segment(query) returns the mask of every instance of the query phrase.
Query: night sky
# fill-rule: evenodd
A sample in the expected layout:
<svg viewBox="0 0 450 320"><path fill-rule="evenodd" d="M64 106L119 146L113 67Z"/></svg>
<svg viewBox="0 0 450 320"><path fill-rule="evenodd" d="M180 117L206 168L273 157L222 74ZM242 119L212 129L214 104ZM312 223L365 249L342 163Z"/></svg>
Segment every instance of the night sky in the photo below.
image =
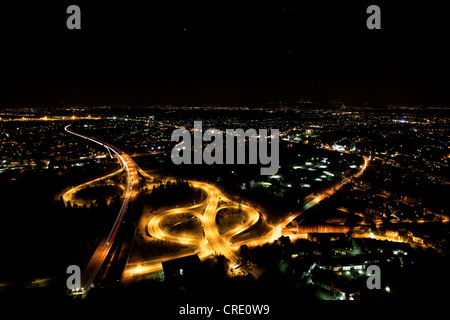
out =
<svg viewBox="0 0 450 320"><path fill-rule="evenodd" d="M427 2L422 5L396 1L396 6L389 1L273 1L269 3L217 1L184 1L182 5L172 2L162 5L143 5L144 1L129 1L121 3L82 1L62 1L52 4L35 2L2 5L0 23L2 77L0 93L0 106L145 105L159 104L204 105L257 104L273 100L308 99L348 99L378 103L409 104L450 104L450 97L448 13L440 5ZM366 25L366 9L372 3L381 7L382 30L367 30ZM67 30L65 9L72 3L81 7L81 30Z"/></svg>

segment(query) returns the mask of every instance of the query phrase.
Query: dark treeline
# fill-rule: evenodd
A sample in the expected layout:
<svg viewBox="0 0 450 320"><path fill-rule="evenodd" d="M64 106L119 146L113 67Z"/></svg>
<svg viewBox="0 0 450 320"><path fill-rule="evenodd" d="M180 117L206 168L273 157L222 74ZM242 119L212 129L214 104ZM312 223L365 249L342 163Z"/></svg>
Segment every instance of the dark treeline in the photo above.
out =
<svg viewBox="0 0 450 320"><path fill-rule="evenodd" d="M107 202L106 199L112 199L112 201L119 201L122 193L122 190L118 186L108 185L104 185L102 186L97 186L93 187L89 186L85 188L78 191L75 195L76 198L86 201L90 201L99 203L103 202Z"/></svg>
<svg viewBox="0 0 450 320"><path fill-rule="evenodd" d="M161 183L157 186L153 186L150 193L145 193L141 196L142 200L152 206L156 207L173 205L179 203L187 201L192 201L192 199L196 199L197 202L201 201L204 197L204 196L201 190L193 188L188 181L179 179L174 182L168 181L165 183Z"/></svg>

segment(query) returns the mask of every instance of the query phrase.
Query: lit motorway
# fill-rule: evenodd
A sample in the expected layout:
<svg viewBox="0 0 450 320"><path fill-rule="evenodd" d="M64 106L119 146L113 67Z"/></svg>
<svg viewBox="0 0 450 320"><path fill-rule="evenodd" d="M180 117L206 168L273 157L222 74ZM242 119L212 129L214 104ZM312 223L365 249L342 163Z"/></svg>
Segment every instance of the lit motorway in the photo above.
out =
<svg viewBox="0 0 450 320"><path fill-rule="evenodd" d="M271 226L272 230L262 236L235 243L230 243L233 238L255 225L261 217L260 213L250 206L243 204L239 206L246 217L245 221L223 234L220 234L216 222L216 217L219 211L226 208L234 208L239 204L225 197L218 188L210 184L197 181L188 181L192 186L202 190L207 196L202 202L188 207L169 209L158 214L154 214L145 222L147 231L152 238L195 247L194 252L202 259L215 255L223 255L229 260L232 267L238 266L239 258L235 252L243 243L252 246L259 245L276 240L282 235L282 230L293 220L326 198L332 195L344 185L350 182L353 177L359 177L367 167L370 159L364 155L364 163L359 171L353 175L345 178L328 189L322 192L306 203L300 211L292 214L276 226ZM122 205L109 235L101 241L83 273L81 282L83 290L88 290L97 275L109 252L122 219L128 206L132 193L134 184L138 181L138 172L150 183L153 182L153 178L137 166L130 156L124 153L117 148L109 144L93 138L81 135L70 130L69 126L64 127L66 131L77 136L99 144L115 154L123 165L121 169L108 175L77 186L66 192L63 197L66 202L78 191L91 184L114 176L125 170L127 174L127 183L125 195ZM166 218L182 214L189 214L196 217L201 223L204 233L204 238L174 235L161 229L161 222ZM137 275L150 274L162 270L162 262L168 260L182 257L188 255L184 253L140 262L127 263L122 280L128 280ZM304 235L297 235L294 237L304 237Z"/></svg>
<svg viewBox="0 0 450 320"><path fill-rule="evenodd" d="M63 201L66 203L70 201L72 203L76 203L76 200L74 196L78 191L85 188L98 182L104 181L108 179L112 178L118 175L123 172L126 168L125 164L124 164L121 169L117 170L117 171L102 177L83 183L77 186L72 188L63 194ZM119 161L121 161L120 159L119 157Z"/></svg>
<svg viewBox="0 0 450 320"><path fill-rule="evenodd" d="M353 177L358 177L363 174L369 163L370 159L364 155L364 162L359 171L353 175L342 180L321 193L314 196L314 198L307 202L300 211L292 214L276 226L272 226L272 230L265 235L251 239L234 243L230 243L231 239L249 228L258 222L260 215L258 211L251 207L243 204L241 208L247 215L246 221L242 224L228 231L224 234L220 235L215 221L217 213L223 208L232 207L235 203L224 196L219 189L209 184L195 181L190 181L193 187L199 188L205 192L207 196L205 200L198 204L188 207L171 209L152 216L146 224L148 233L154 238L181 244L192 245L196 246L195 252L202 259L214 254L221 254L230 260L232 268L237 266L239 261L235 252L243 244L254 246L274 241L282 235L282 230L293 220L317 204L324 199L332 195L344 185L350 182ZM163 231L160 226L162 220L169 216L184 213L189 213L199 219L202 224L206 239L194 238L177 236ZM156 259L128 264L123 276L123 280L128 280L134 276L148 274L162 270L161 262L168 260L185 256L186 254ZM293 238L306 238L305 234L292 235ZM204 208L203 215L197 210ZM221 200L224 204L219 206Z"/></svg>
<svg viewBox="0 0 450 320"><path fill-rule="evenodd" d="M363 156L364 160L364 164L361 166L360 170L353 175L345 178L337 183L326 190L316 195L309 201L303 206L301 210L290 215L287 218L277 225L273 227L271 231L264 236L258 238L240 242L234 244L235 248L237 248L241 245L245 244L250 246L254 246L261 245L267 242L272 242L281 237L283 229L291 222L302 214L316 205L323 200L331 196L343 186L348 183L352 180L352 178L361 176L366 169L370 161L370 157ZM305 238L305 234L299 234L297 235L293 235L293 238Z"/></svg>
<svg viewBox="0 0 450 320"><path fill-rule="evenodd" d="M202 259L215 254L222 254L235 265L238 263L238 258L230 245L230 239L251 227L259 220L260 215L258 211L248 205L241 205L241 210L247 214L245 222L230 230L223 235L219 233L216 223L216 215L222 208L235 207L237 203L226 198L219 189L212 185L196 181L189 181L194 188L198 188L204 191L206 195L206 199L200 203L186 208L178 208L169 210L160 215L154 215L148 223L148 231L154 238L189 245L194 245L198 247L197 252ZM67 125L64 130L77 136L99 144L115 154L119 158L123 165L121 169L108 175L82 184L71 189L64 194L63 198L66 203L75 193L91 184L114 176L125 170L127 174L127 185L123 203L108 237L101 241L83 273L81 284L82 290L88 290L93 282L107 256L115 238L118 229L131 197L133 185L137 182L138 172L147 179L153 181L152 177L139 168L129 156L114 146L96 139L73 132ZM195 216L201 221L205 235L204 239L174 236L161 230L160 225L162 220L169 216L184 213L189 213ZM158 260L159 267L147 267L146 271L155 271L160 270L160 260ZM172 258L183 256L178 254Z"/></svg>
<svg viewBox="0 0 450 320"><path fill-rule="evenodd" d="M260 214L256 209L244 204L240 205L240 209L246 214L246 218L244 222L222 234L219 233L216 221L216 217L219 211L226 208L235 208L238 204L224 196L220 190L216 187L206 183L195 181L188 181L192 186L205 192L206 197L202 202L188 207L171 209L155 215L151 216L146 225L147 231L153 238L180 244L195 246L195 251L201 259L206 258L215 254L221 254L230 260L232 266L237 265L239 259L234 250L230 242L232 238L240 234L251 227L259 221ZM180 214L190 214L196 217L201 223L206 237L200 238L173 235L161 229L161 222L168 217ZM138 263L129 263L124 274L124 279L131 276L150 273L162 270L161 262L163 261L181 257L187 254L181 255L174 255L169 258L149 260Z"/></svg>
<svg viewBox="0 0 450 320"><path fill-rule="evenodd" d="M112 151L120 160L123 165L122 169L104 177L85 183L66 192L63 198L65 200L77 191L93 182L95 182L115 175L125 170L127 174L127 178L126 189L123 201L114 223L108 236L101 241L86 267L83 271L81 279L81 291L88 291L105 260L111 248L114 241L122 220L127 209L130 199L132 195L133 187L137 181L138 176L136 166L133 160L126 154L117 148L109 144L93 138L76 133L69 129L70 125L65 127L65 131L71 134L98 144L106 148L110 152Z"/></svg>

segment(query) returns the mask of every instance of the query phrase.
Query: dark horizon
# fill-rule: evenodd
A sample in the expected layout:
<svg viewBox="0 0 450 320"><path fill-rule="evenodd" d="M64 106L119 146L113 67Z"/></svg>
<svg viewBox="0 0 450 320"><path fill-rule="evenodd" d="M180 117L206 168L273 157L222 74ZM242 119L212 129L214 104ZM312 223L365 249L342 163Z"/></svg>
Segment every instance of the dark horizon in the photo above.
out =
<svg viewBox="0 0 450 320"><path fill-rule="evenodd" d="M3 87L4 92L0 99L0 107L13 107L34 106L38 107L61 106L78 106L129 105L133 106L164 105L253 105L262 104L272 101L293 101L301 98L316 101L327 100L356 101L387 105L427 105L446 106L450 105L447 83L443 80L436 82L430 82L426 79L413 79L402 76L386 78L382 77L376 78L363 77L345 78L333 77L325 78L311 77L286 78L276 82L266 78L255 79L251 76L239 76L236 81L231 77L216 78L212 81L202 74L179 74L173 78L169 75L151 75L144 73L79 73L75 74L61 73L20 73L12 75ZM275 74L271 76L277 78L283 76ZM152 76L159 80L151 80Z"/></svg>

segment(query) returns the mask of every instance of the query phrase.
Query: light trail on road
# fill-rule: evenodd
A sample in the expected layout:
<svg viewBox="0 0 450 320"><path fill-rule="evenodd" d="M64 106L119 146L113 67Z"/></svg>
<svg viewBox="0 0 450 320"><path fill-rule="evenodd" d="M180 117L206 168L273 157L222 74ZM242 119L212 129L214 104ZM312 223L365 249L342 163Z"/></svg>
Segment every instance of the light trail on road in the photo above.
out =
<svg viewBox="0 0 450 320"><path fill-rule="evenodd" d="M290 215L282 222L272 228L266 235L255 238L242 241L233 244L229 243L232 238L245 231L257 223L260 217L259 212L250 206L242 205L241 208L248 216L245 223L236 227L221 235L218 230L215 220L218 212L225 207L232 206L234 202L225 197L219 189L212 185L206 183L195 181L189 181L193 187L201 189L206 193L207 197L204 201L193 206L168 210L150 218L147 224L149 234L156 239L165 240L181 244L189 244L197 246L196 253L205 258L214 254L222 254L230 261L232 266L236 266L239 262L239 258L235 252L244 244L252 246L261 245L268 242L273 242L282 236L283 229L293 220L325 199L331 196L343 186L351 181L352 178L361 176L367 167L370 161L369 157L363 156L364 163L358 172L342 180L328 189L318 194L311 200L306 203L300 211ZM160 225L161 221L165 218L176 213L176 212L193 214L201 221L207 242L192 238L183 237L172 235L161 230ZM124 278L156 272L162 270L161 259L138 263L138 266L132 264L128 265L124 273ZM299 234L291 236L293 238L306 238L306 234ZM203 214L200 214L193 209L200 209L204 208ZM173 255L171 259L179 258L187 255ZM219 205L219 200L228 205Z"/></svg>
<svg viewBox="0 0 450 320"><path fill-rule="evenodd" d="M241 245L245 244L247 245L254 246L263 244L267 242L273 242L282 236L282 231L287 225L306 211L312 208L323 200L331 196L343 186L348 183L351 182L352 178L361 176L366 169L370 161L370 157L363 156L364 160L364 164L362 165L360 170L356 173L350 176L345 178L336 184L332 186L326 190L314 196L314 198L305 204L300 211L294 213L288 216L287 218L277 225L270 231L266 235L253 240L251 239L234 244L236 245ZM296 237L299 238L298 234Z"/></svg>
<svg viewBox="0 0 450 320"><path fill-rule="evenodd" d="M109 179L121 173L127 168L124 164L123 167L115 172L112 173L107 175L81 184L77 186L72 188L63 194L63 201L66 203L71 202L75 202L74 198L73 197L75 193L95 183L105 180Z"/></svg>
<svg viewBox="0 0 450 320"><path fill-rule="evenodd" d="M239 207L247 214L246 222L230 230L224 235L220 235L215 221L218 211L226 207L235 207L237 203L226 198L219 189L209 184L196 181L189 181L193 187L203 190L206 194L206 199L198 204L185 208L167 210L161 214L152 217L147 224L148 231L154 238L186 245L192 245L197 247L196 253L203 259L214 254L222 254L235 265L238 263L238 258L231 246L229 240L256 224L260 217L259 211L243 204ZM108 236L102 240L89 262L83 273L81 282L83 290L88 290L96 276L108 254L116 235L121 221L131 199L133 186L137 181L138 173L153 183L153 178L135 164L131 157L112 145L93 138L76 133L69 129L70 125L64 128L70 133L84 139L97 143L116 155L124 166L117 171L108 175L82 184L71 189L64 194L63 198L66 203L76 192L94 183L114 176L126 170L127 174L127 184L124 199L114 224ZM160 227L161 221L167 217L187 213L192 214L200 220L204 231L204 238L186 237L175 236L165 232ZM160 261L148 262L146 267L141 266L137 269L143 273L154 272L160 270ZM219 201L228 204L219 206ZM180 257L179 254L173 257ZM127 274L127 269L124 274Z"/></svg>
<svg viewBox="0 0 450 320"><path fill-rule="evenodd" d="M371 158L364 156L364 163L358 172L342 180L328 189L314 196L314 198L306 203L300 211L290 215L283 221L276 226L272 226L272 230L263 236L231 244L231 239L247 230L257 223L261 216L257 210L247 205L239 205L240 209L246 214L246 221L221 235L216 222L216 218L219 211L225 208L236 207L237 202L228 199L216 186L198 181L188 181L192 186L205 192L206 198L198 204L182 208L169 209L150 217L146 224L147 231L152 238L195 247L194 251L202 259L218 254L225 256L230 262L232 267L239 265L239 258L236 252L241 244L258 245L274 241L282 235L283 228L300 215L332 195L344 185L350 182L353 177L358 177L363 174ZM101 242L88 264L83 276L82 284L86 290L95 278L109 251L132 195L133 185L137 182L139 173L147 180L150 186L154 178L138 167L131 157L113 146L102 141L78 134L68 129L70 125L64 128L67 132L99 144L117 156L123 164L122 168L111 174L80 185L66 192L63 198L67 199L87 185L118 174L126 169L127 174L127 185L123 203L108 237ZM180 214L189 214L195 216L203 226L204 238L173 235L161 229L161 223L164 219ZM126 279L137 275L148 274L163 270L160 262L185 256L185 253L162 258L134 263L127 263L122 279ZM298 239L305 235L296 235Z"/></svg>
<svg viewBox="0 0 450 320"><path fill-rule="evenodd" d="M231 248L229 240L253 226L259 220L260 216L259 212L255 209L245 205L240 206L242 211L248 215L245 223L238 226L227 232L223 235L219 233L216 222L217 213L222 209L228 207L236 207L237 203L225 197L219 189L212 185L206 183L195 181L188 181L195 188L200 189L206 193L206 199L199 203L188 207L171 209L151 217L147 223L147 230L152 237L158 239L181 244L197 246L201 252L214 252L217 254L222 254L234 264L238 263L238 257ZM206 242L199 238L177 236L163 231L160 226L162 220L176 214L191 214L199 219L202 225L205 234ZM220 200L228 205L218 206Z"/></svg>
<svg viewBox="0 0 450 320"><path fill-rule="evenodd" d="M63 129L69 133L100 145L106 148L109 152L111 151L119 158L123 165L123 168L118 171L126 170L127 174L127 181L125 195L120 209L117 215L111 230L107 237L101 241L83 272L81 279L81 288L85 293L91 286L106 258L111 248L120 225L129 203L132 193L133 186L137 181L137 172L134 161L127 155L117 148L109 144L93 138L76 133L69 129L70 125L68 125ZM70 195L77 191L78 186L65 193ZM89 185L90 183L84 184Z"/></svg>

